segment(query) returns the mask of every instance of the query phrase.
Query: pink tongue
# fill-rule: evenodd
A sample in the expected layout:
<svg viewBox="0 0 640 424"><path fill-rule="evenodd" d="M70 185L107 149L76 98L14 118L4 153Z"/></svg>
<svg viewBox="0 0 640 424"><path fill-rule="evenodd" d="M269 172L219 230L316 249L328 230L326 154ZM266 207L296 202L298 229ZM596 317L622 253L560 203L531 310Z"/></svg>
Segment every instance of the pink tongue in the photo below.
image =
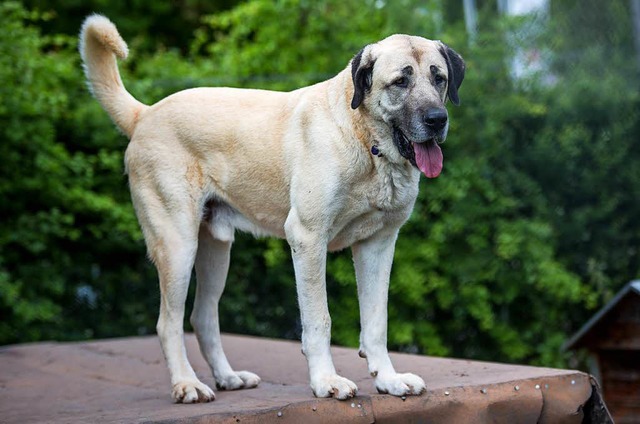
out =
<svg viewBox="0 0 640 424"><path fill-rule="evenodd" d="M443 155L441 149L437 143L430 141L423 143L413 143L415 155L416 163L421 172L428 178L434 178L440 175L443 168Z"/></svg>

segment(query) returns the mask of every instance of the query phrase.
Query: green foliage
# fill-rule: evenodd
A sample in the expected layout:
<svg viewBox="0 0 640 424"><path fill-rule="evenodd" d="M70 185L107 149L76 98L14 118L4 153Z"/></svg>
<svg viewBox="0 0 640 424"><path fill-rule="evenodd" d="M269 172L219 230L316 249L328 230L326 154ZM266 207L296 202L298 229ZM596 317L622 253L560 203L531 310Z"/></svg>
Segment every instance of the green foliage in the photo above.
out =
<svg viewBox="0 0 640 424"><path fill-rule="evenodd" d="M150 104L179 89L202 85L223 85L289 90L328 78L343 69L362 46L392 33L401 32L443 39L466 58L468 72L460 92L463 105L451 109L450 137L444 146L445 170L437 180L423 180L415 211L399 235L390 289L389 340L390 348L430 354L560 366L567 366L567 356L559 349L564 340L624 283L639 275L640 149L637 144L640 116L637 69L625 27L613 25L624 9L615 1L601 12L610 35L585 46L592 34L589 24L600 9L584 10L572 1L556 2L550 30L530 37L515 37L513 32L532 23L525 18L507 21L484 15L474 44L466 39L460 16L445 2L362 2L287 0L250 0L221 13L202 17L192 41L171 43L167 35L180 19L161 23L164 13L141 1L122 24L99 2L133 43L130 60L120 65L125 84L136 97ZM153 332L157 315L158 293L155 272L146 260L141 236L130 203L121 160L126 143L85 89L74 39L57 33L73 34L78 30L63 22L64 8L43 15L26 11L16 3L0 4L0 126L4 164L0 169L0 315L0 343L48 339L76 339ZM256 240L238 233L226 292L221 303L222 330L293 339L300 336L291 257L284 241L271 239ZM350 251L329 255L327 269L334 342L352 346L358 344L359 318L355 279ZM549 67L541 74L514 81L508 66L514 48L530 48L540 42L548 49ZM151 9L139 26L142 37L137 40L136 11ZM150 54L156 32L165 48ZM200 10L199 2L185 1L185 7ZM622 40L621 48L610 54L614 40Z"/></svg>
<svg viewBox="0 0 640 424"><path fill-rule="evenodd" d="M63 34L75 37L84 18L88 15L94 13L104 14L117 23L120 30L134 50L147 52L172 47L184 51L188 50L194 27L198 25L201 15L227 10L237 4L240 0L188 0L154 1L141 0L129 1L97 0L66 0L62 2L58 0L23 0L22 4L29 10L35 10L48 18L38 23L44 34Z"/></svg>
<svg viewBox="0 0 640 424"><path fill-rule="evenodd" d="M116 299L125 277L127 287L142 283L144 265L140 233L128 200L122 168L123 143L98 107L86 96L77 94L84 92L74 38L62 36L41 36L32 23L40 18L39 14L27 12L14 2L0 5L0 45L2 49L0 72L0 126L2 133L0 153L5 160L0 170L0 213L3 217L0 227L0 309L3 319L0 328L0 343L52 338L71 339L131 332L117 325L132 321L129 315L122 320ZM132 261L126 257L133 251L139 259Z"/></svg>

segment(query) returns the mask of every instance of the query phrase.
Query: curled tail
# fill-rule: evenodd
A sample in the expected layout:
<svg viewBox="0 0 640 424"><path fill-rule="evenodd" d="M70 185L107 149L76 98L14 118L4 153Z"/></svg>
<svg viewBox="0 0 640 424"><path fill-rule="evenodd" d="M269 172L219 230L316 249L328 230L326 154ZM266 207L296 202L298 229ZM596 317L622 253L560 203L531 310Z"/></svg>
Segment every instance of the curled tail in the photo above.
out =
<svg viewBox="0 0 640 424"><path fill-rule="evenodd" d="M97 14L86 18L81 28L79 48L88 85L91 91L123 133L131 138L141 113L149 107L134 98L125 88L122 82L117 65L116 56L121 59L125 59L128 54L128 49L126 44L111 21L105 17Z"/></svg>

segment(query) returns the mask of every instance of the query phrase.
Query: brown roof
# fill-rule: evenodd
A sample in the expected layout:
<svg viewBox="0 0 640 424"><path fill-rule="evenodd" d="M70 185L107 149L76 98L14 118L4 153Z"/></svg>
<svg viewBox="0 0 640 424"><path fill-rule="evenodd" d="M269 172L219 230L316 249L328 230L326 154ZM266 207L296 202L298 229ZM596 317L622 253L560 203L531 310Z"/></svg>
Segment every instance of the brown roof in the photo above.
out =
<svg viewBox="0 0 640 424"><path fill-rule="evenodd" d="M335 347L333 351L337 371L356 382L360 390L356 398L346 401L314 398L308 385L306 363L296 342L229 335L223 335L223 342L232 366L256 372L264 380L256 389L226 392L216 391L217 399L209 404L180 405L170 402L168 372L156 337L128 338L79 343L43 343L7 346L0 349L0 421L5 423L44 422L52 423L111 422L177 422L181 423L236 422L274 422L281 423L418 421L423 422L582 422L583 407L592 394L592 381L587 374L575 371L399 354L391 354L398 372L412 371L424 377L429 390L423 396L402 398L377 394L364 362L354 349ZM197 374L206 383L215 388L209 369L200 355L193 335L186 335L187 349Z"/></svg>
<svg viewBox="0 0 640 424"><path fill-rule="evenodd" d="M603 307L584 324L563 346L563 350L569 350L594 345L593 341L589 340L592 333L595 333L599 326L610 324L607 320L611 318L613 322L616 318L613 313L618 306L625 303L626 300L632 297L636 303L630 307L635 309L637 303L640 298L640 280L636 280L628 283ZM598 333L595 338L603 339ZM634 336L638 335L637 334L634 327Z"/></svg>

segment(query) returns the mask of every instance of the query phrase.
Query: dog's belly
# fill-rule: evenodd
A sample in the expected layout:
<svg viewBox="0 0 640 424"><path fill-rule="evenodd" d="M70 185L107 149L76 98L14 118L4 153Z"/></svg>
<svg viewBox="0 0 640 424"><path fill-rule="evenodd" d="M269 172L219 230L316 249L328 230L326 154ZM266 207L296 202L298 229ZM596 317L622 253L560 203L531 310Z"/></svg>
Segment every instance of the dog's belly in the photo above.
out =
<svg viewBox="0 0 640 424"><path fill-rule="evenodd" d="M206 212L205 219L213 236L217 239L225 241L233 241L235 230L250 233L256 237L271 236L285 239L284 222L272 216L258 214L250 219L225 203L218 202L214 205L210 205L210 210ZM395 214L376 210L367 212L347 220L346 224L336 222L336 230L327 246L329 251L336 251L344 249L357 242L368 238L383 228L385 224L398 218Z"/></svg>
<svg viewBox="0 0 640 424"><path fill-rule="evenodd" d="M212 200L207 203L204 215L204 220L208 225L212 235L218 240L227 241L233 241L234 237L234 233L236 229L244 232L250 233L256 237L273 236L280 238L285 238L284 227L284 220L274 215L263 213L258 213L250 219L226 203L216 200Z"/></svg>

